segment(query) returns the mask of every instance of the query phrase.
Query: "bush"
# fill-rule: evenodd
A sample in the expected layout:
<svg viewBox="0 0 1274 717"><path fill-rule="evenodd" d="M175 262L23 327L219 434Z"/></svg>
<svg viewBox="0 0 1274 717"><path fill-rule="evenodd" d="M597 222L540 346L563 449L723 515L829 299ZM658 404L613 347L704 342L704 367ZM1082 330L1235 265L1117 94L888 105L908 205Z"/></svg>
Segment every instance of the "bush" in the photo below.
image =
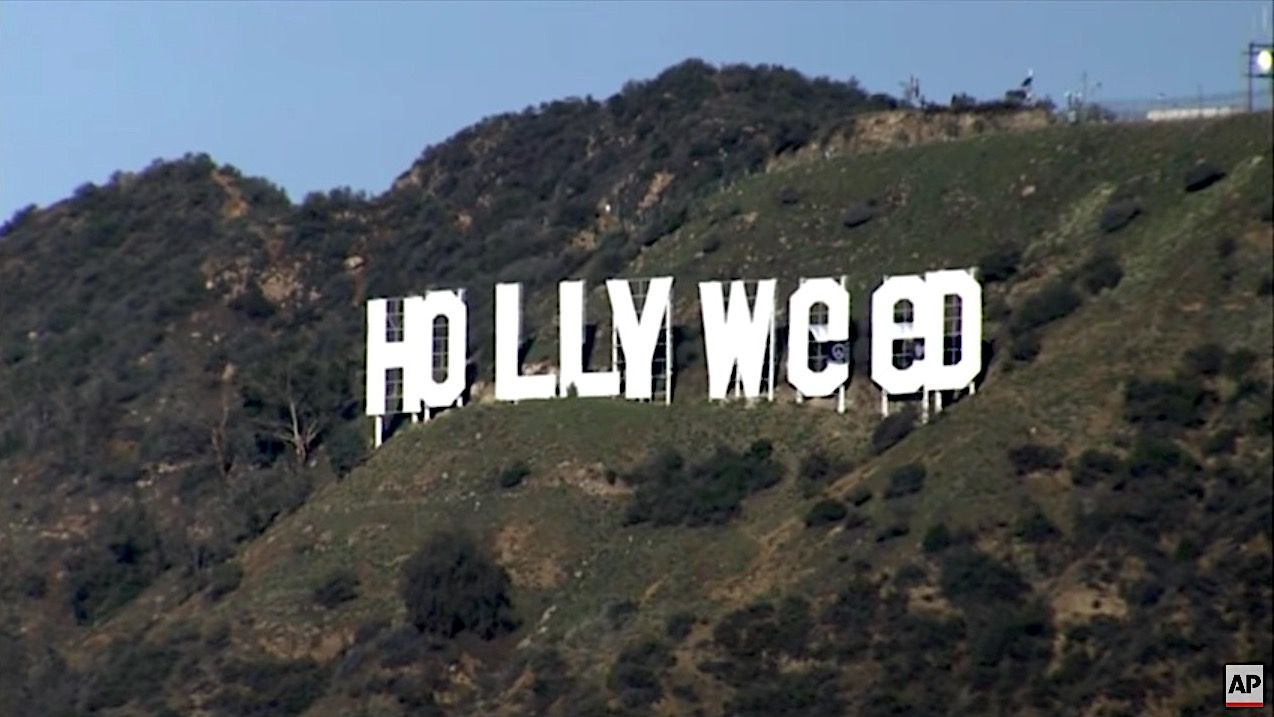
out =
<svg viewBox="0 0 1274 717"><path fill-rule="evenodd" d="M1162 437L1142 434L1138 439L1132 450L1127 463L1128 474L1135 478L1154 476L1166 477L1180 467L1188 466L1191 461L1172 440Z"/></svg>
<svg viewBox="0 0 1274 717"><path fill-rule="evenodd" d="M877 543L883 543L909 534L910 530L908 525L902 522L898 522L890 525L878 532L875 539Z"/></svg>
<svg viewBox="0 0 1274 717"><path fill-rule="evenodd" d="M1233 453L1236 446L1237 440L1241 434L1236 429L1222 429L1208 437L1203 443L1202 448L1206 455L1213 456Z"/></svg>
<svg viewBox="0 0 1274 717"><path fill-rule="evenodd" d="M824 484L837 477L848 469L844 463L830 457L820 449L815 449L803 458L798 469L802 479L814 484Z"/></svg>
<svg viewBox="0 0 1274 717"><path fill-rule="evenodd" d="M1015 532L1017 537L1027 542L1036 543L1048 542L1057 538L1061 533L1042 511L1035 509L1020 521Z"/></svg>
<svg viewBox="0 0 1274 717"><path fill-rule="evenodd" d="M1017 247L1006 245L993 250L981 258L978 263L980 278L987 284L1006 281L1018 273L1021 259L1021 251Z"/></svg>
<svg viewBox="0 0 1274 717"><path fill-rule="evenodd" d="M861 486L851 491L847 498L854 507L859 507L870 501L873 496L872 491L865 486Z"/></svg>
<svg viewBox="0 0 1274 717"><path fill-rule="evenodd" d="M705 255L714 253L720 248L722 243L720 237L715 234L711 234L703 240L701 250Z"/></svg>
<svg viewBox="0 0 1274 717"><path fill-rule="evenodd" d="M244 290L230 302L230 308L245 315L249 320L266 320L275 314L275 307L264 295L255 283L249 282Z"/></svg>
<svg viewBox="0 0 1274 717"><path fill-rule="evenodd" d="M814 504L807 513L805 519L805 526L810 527L821 526L842 521L846 516L848 511L844 504L834 499L823 499Z"/></svg>
<svg viewBox="0 0 1274 717"><path fill-rule="evenodd" d="M1093 449L1086 449L1081 454L1071 470L1071 478L1074 485L1085 487L1095 485L1107 480L1119 472L1122 463L1119 457L1111 453Z"/></svg>
<svg viewBox="0 0 1274 717"><path fill-rule="evenodd" d="M1184 178L1185 191L1189 193L1199 191L1208 187L1224 178L1227 174L1218 167L1206 162L1201 162L1188 170Z"/></svg>
<svg viewBox="0 0 1274 717"><path fill-rule="evenodd" d="M236 590L242 582L243 570L238 564L230 562L217 564L211 571L207 591L209 600L216 602L226 595Z"/></svg>
<svg viewBox="0 0 1274 717"><path fill-rule="evenodd" d="M325 449L333 469L338 476L345 476L363 461L366 456L368 447L364 433L351 423L344 423L331 432L324 440Z"/></svg>
<svg viewBox="0 0 1274 717"><path fill-rule="evenodd" d="M501 488L510 489L519 486L530 473L529 467L524 462L518 462L502 470L498 478L498 483Z"/></svg>
<svg viewBox="0 0 1274 717"><path fill-rule="evenodd" d="M1010 356L1016 361L1028 363L1036 358L1042 349L1042 345L1039 332L1030 331L1013 338L1010 347Z"/></svg>
<svg viewBox="0 0 1274 717"><path fill-rule="evenodd" d="M1013 314L1010 320L1010 328L1014 334L1022 334L1064 317L1076 310L1082 303L1081 298L1068 283L1062 280L1056 280L1025 299Z"/></svg>
<svg viewBox="0 0 1274 717"><path fill-rule="evenodd" d="M864 202L860 201L853 204L848 207L842 217L842 224L847 228L855 228L871 221L876 215L876 210L874 202Z"/></svg>
<svg viewBox="0 0 1274 717"><path fill-rule="evenodd" d="M1229 354L1226 358L1224 363L1223 372L1234 381L1238 381L1242 379L1257 359L1257 355L1253 352L1245 348L1239 348Z"/></svg>
<svg viewBox="0 0 1274 717"><path fill-rule="evenodd" d="M927 472L923 465L915 463L910 463L897 468L891 473L888 486L884 495L886 500L907 496L920 492L923 487Z"/></svg>
<svg viewBox="0 0 1274 717"><path fill-rule="evenodd" d="M1087 260L1081 267L1079 277L1082 284L1090 293L1095 294L1104 289L1113 288L1119 284L1123 277L1123 271L1117 258L1113 254L1106 252L1100 252Z"/></svg>
<svg viewBox="0 0 1274 717"><path fill-rule="evenodd" d="M747 451L741 454L726 448L719 448L711 458L688 467L675 452L667 451L654 455L628 477L628 482L636 486L636 491L626 515L627 524L650 522L657 526L685 525L693 527L725 524L738 514L746 497L777 484L782 476L782 467L773 459L770 441L760 440L753 443Z"/></svg>
<svg viewBox="0 0 1274 717"><path fill-rule="evenodd" d="M1214 246L1218 259L1224 261L1230 258L1238 248L1238 243L1233 236L1225 235L1216 239Z"/></svg>
<svg viewBox="0 0 1274 717"><path fill-rule="evenodd" d="M358 589L360 582L355 572L344 567L331 572L313 588L313 599L317 604L326 609L332 609L346 602L352 601L358 597Z"/></svg>
<svg viewBox="0 0 1274 717"><path fill-rule="evenodd" d="M952 545L953 541L952 535L944 523L937 523L928 529L922 539L922 544L923 550L927 553L938 553L946 549Z"/></svg>
<svg viewBox="0 0 1274 717"><path fill-rule="evenodd" d="M776 196L778 203L784 206L790 206L799 203L801 199L801 192L794 187L790 186L784 186L777 191Z"/></svg>
<svg viewBox="0 0 1274 717"><path fill-rule="evenodd" d="M910 433L915 428L915 414L908 410L886 416L877 426L874 430L871 439L872 447L876 454L880 454L898 443Z"/></svg>
<svg viewBox="0 0 1274 717"><path fill-rule="evenodd" d="M617 694L622 705L629 710L650 705L662 699L661 678L665 671L676 662L663 642L648 640L624 648L618 656L610 672L608 683L612 691Z"/></svg>
<svg viewBox="0 0 1274 717"><path fill-rule="evenodd" d="M327 676L324 669L310 659L287 661L266 658L253 661L235 660L228 662L220 671L220 691L210 700L218 713L257 717L283 717L302 714L311 704L322 696L326 688Z"/></svg>
<svg viewBox="0 0 1274 717"><path fill-rule="evenodd" d="M466 632L488 640L513 631L519 624L513 610L509 577L505 570L490 560L466 534L441 530L433 534L402 566L399 593L406 607L409 621L422 633L449 639Z"/></svg>
<svg viewBox="0 0 1274 717"><path fill-rule="evenodd" d="M1148 380L1134 377L1128 383L1125 389L1125 419L1131 423L1183 428L1196 427L1204 423L1206 411L1212 397L1196 379L1190 378L1174 381L1152 379Z"/></svg>
<svg viewBox="0 0 1274 717"><path fill-rule="evenodd" d="M955 604L961 607L979 609L994 608L998 605L1018 603L1024 594L1029 593L1029 588L1014 568L971 547L947 551L943 557L940 583L943 594Z"/></svg>
<svg viewBox="0 0 1274 717"><path fill-rule="evenodd" d="M1063 451L1056 447L1032 443L1027 443L1009 450L1008 455L1016 474L1021 477L1039 471L1059 469L1062 465Z"/></svg>
<svg viewBox="0 0 1274 717"><path fill-rule="evenodd" d="M1109 234L1119 231L1125 227L1141 214L1141 205L1134 199L1119 199L1111 202L1103 211L1099 220L1099 226L1102 231Z"/></svg>
<svg viewBox="0 0 1274 717"><path fill-rule="evenodd" d="M687 612L678 612L670 616L665 623L665 632L668 637L678 642L680 642L690 635L696 621L694 614Z"/></svg>
<svg viewBox="0 0 1274 717"><path fill-rule="evenodd" d="M1226 352L1220 345L1213 343L1207 343L1195 347L1186 352L1183 359L1184 368L1189 373L1212 377L1220 373L1226 363Z"/></svg>

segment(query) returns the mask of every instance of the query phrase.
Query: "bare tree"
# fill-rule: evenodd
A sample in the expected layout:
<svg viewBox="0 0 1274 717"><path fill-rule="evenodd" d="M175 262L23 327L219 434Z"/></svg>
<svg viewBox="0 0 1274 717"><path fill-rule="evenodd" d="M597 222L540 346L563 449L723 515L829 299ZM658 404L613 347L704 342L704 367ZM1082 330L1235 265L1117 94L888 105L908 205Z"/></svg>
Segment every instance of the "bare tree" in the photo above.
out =
<svg viewBox="0 0 1274 717"><path fill-rule="evenodd" d="M318 359L304 351L284 355L247 382L245 406L254 419L259 434L290 447L298 466L307 463L324 430L335 421L344 397L345 387L339 362Z"/></svg>

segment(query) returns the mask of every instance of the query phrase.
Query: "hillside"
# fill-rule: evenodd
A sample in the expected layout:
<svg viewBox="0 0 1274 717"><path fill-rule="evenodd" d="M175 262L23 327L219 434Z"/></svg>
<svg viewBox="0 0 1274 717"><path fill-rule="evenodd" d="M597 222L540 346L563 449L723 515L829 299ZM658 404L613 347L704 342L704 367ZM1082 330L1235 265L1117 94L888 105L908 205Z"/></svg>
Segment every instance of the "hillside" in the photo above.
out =
<svg viewBox="0 0 1274 717"><path fill-rule="evenodd" d="M714 70L690 62L602 103L581 100L488 120L429 151L384 196L369 198L338 191L294 206L270 185L198 157L156 166L11 221L0 241L0 396L0 517L8 528L0 552L0 689L12 714L434 714L461 715L1208 714L1224 662L1271 662L1271 386L1273 375L1271 116L1153 126L1047 127L877 148L846 117L890 105L851 86L814 82L774 68ZM366 427L359 413L362 299L435 285L467 286L482 376L492 282L519 279L540 290L564 277L675 275L678 317L696 317L695 279L780 277L782 295L802 276L848 273L859 327L879 275L972 264L984 268L991 360L979 390L922 427L878 420L876 393L857 361L847 414L820 405L707 403L698 319L685 323L673 406L576 399L508 406L483 401L425 425L407 425L364 463ZM471 630L413 626L397 590L407 557L425 543L468 564L499 566L475 581L493 590L466 611L497 604L501 617ZM299 396L318 437L300 441L280 430L279 407ZM539 290L533 362L553 345L551 295ZM1202 160L1226 172L1220 182L1187 193L1185 177ZM846 209L871 201L872 220L849 228Z"/></svg>

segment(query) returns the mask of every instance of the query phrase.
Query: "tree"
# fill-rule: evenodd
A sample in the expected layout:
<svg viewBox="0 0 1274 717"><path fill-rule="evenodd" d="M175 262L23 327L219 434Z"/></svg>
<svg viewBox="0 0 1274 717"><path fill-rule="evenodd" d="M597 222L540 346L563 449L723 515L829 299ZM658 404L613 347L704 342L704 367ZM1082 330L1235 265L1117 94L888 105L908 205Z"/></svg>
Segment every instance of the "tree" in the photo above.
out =
<svg viewBox="0 0 1274 717"><path fill-rule="evenodd" d="M243 391L245 409L253 421L260 436L290 448L298 465L305 465L325 429L339 418L348 400L345 362L325 357L306 341L293 350L284 352L281 358L265 364L253 375L246 377Z"/></svg>
<svg viewBox="0 0 1274 717"><path fill-rule="evenodd" d="M448 640L463 632L469 632L487 640L515 630L519 623L514 613L510 593L510 581L506 571L487 557L470 536L458 532L440 531L433 534L403 565L399 593L405 604L410 622L421 632Z"/></svg>

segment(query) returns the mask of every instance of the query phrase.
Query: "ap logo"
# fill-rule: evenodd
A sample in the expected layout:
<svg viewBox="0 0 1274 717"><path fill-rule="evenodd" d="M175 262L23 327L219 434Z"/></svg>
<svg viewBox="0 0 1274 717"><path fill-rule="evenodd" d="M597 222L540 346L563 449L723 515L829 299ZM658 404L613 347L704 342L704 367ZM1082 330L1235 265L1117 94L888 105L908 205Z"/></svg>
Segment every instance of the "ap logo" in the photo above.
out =
<svg viewBox="0 0 1274 717"><path fill-rule="evenodd" d="M1225 674L1226 684L1225 703L1226 707L1240 707L1261 708L1264 704L1263 665L1226 665Z"/></svg>

